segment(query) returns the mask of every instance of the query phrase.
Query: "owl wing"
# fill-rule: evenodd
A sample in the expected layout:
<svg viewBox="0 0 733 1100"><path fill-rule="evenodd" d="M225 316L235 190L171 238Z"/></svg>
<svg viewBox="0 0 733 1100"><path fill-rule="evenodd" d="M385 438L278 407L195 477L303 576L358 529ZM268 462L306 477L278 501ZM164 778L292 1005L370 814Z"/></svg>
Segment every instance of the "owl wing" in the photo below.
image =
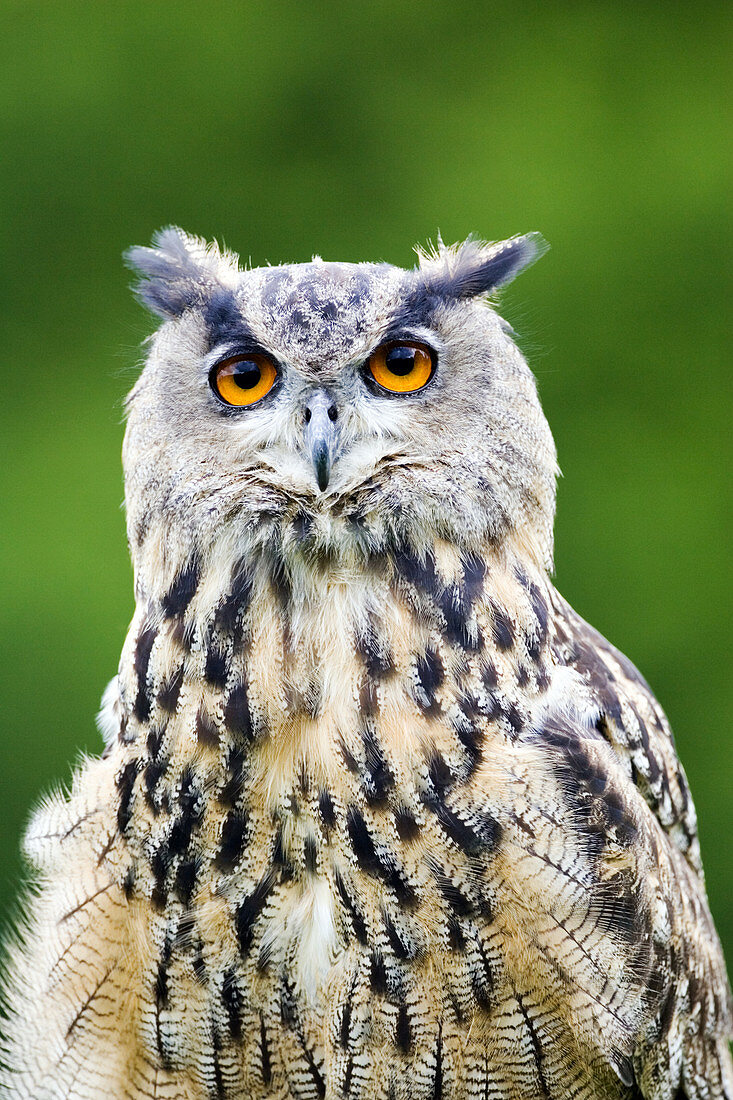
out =
<svg viewBox="0 0 733 1100"><path fill-rule="evenodd" d="M733 1097L733 1070L728 1043L731 1035L731 1001L723 956L707 902L698 842L695 811L668 721L645 680L631 662L577 614L557 593L553 593L556 660L582 675L600 712L589 738L601 739L610 746L619 769L614 768L617 790L642 826L636 842L647 847L646 859L640 852L639 867L646 865L645 881L637 882L638 905L646 911L652 950L646 981L646 1018L640 1022L633 1059L632 1097L657 1100L673 1095L681 1100L710 1100ZM572 753L567 753L569 781L583 790L582 753Z"/></svg>
<svg viewBox="0 0 733 1100"><path fill-rule="evenodd" d="M672 732L667 719L646 681L630 660L614 647L596 630L581 618L558 593L552 595L555 617L555 649L561 663L577 670L587 683L601 711L596 727L626 764L631 779L648 804L671 843L682 853L690 866L698 875L702 874L696 815L685 774L677 755Z"/></svg>

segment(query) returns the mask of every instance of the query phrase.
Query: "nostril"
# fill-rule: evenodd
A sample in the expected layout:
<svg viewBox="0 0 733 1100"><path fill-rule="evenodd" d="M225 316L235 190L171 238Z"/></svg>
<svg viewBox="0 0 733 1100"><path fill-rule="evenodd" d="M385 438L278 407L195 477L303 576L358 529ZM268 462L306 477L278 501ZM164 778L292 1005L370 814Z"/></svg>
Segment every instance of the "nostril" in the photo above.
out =
<svg viewBox="0 0 733 1100"><path fill-rule="evenodd" d="M327 414L329 418L332 422L336 421L338 416L337 406L333 405L328 408Z"/></svg>
<svg viewBox="0 0 733 1100"><path fill-rule="evenodd" d="M306 408L304 414L305 424L309 423L312 417L312 412L310 408Z"/></svg>

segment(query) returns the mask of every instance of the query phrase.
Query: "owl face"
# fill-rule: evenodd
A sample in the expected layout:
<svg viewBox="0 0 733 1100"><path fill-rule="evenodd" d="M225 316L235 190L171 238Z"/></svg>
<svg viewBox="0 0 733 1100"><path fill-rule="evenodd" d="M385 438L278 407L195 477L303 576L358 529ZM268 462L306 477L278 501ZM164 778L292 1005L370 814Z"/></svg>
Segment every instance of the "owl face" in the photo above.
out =
<svg viewBox="0 0 733 1100"><path fill-rule="evenodd" d="M134 556L151 532L200 555L216 540L286 546L297 552L364 556L407 543L418 552L439 537L470 550L522 527L545 559L549 556L556 467L553 441L537 400L534 378L498 316L484 298L537 255L538 241L533 235L489 247L470 242L423 258L412 272L388 265L313 263L241 271L235 258L171 228L158 236L153 249L132 249L128 259L143 277L137 293L165 321L152 341L148 361L129 399L129 419L124 451L130 536Z"/></svg>

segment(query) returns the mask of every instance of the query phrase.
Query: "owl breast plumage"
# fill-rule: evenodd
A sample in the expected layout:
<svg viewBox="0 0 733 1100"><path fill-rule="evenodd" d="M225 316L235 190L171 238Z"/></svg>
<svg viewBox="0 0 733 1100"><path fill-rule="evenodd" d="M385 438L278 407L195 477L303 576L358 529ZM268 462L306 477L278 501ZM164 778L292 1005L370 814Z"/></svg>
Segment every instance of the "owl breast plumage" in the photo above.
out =
<svg viewBox="0 0 733 1100"><path fill-rule="evenodd" d="M729 987L703 884L694 810L665 716L637 670L565 604L550 582L556 455L530 370L487 297L535 257L542 243L534 234L491 246L473 242L423 255L413 272L385 265L324 262L241 271L234 256L171 228L129 255L142 301L163 319L129 403L124 454L129 541L134 565L136 612L100 717L107 748L79 769L68 797L47 798L29 826L25 847L40 883L8 965L4 1088L16 1098L384 1100L715 1100L732 1096Z"/></svg>

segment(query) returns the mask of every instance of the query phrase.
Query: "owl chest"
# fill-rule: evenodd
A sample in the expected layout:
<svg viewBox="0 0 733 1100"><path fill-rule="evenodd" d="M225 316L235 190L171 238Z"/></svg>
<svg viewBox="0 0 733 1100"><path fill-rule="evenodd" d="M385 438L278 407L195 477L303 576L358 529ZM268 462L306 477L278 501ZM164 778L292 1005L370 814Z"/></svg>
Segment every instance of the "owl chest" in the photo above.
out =
<svg viewBox="0 0 733 1100"><path fill-rule="evenodd" d="M175 1068L191 1044L201 1044L200 1019L208 1019L223 1053L253 1068L252 1095L276 1095L281 1088L295 1095L432 1096L449 1083L455 1096L482 1095L505 1065L522 1066L527 1082L541 1082L532 1019L542 1013L571 1050L582 1014L576 993L608 1000L607 974L620 978L625 960L602 931L575 955L576 924L590 880L585 854L552 779L528 755L522 735L549 680L546 639L500 610L488 618L456 587L456 621L439 620L423 598L375 605L365 594L337 587L320 608L311 604L307 614L252 614L231 633L204 629L192 645L173 623L149 655L146 684L151 701L143 736L150 754L119 771L121 820L131 862L130 891L148 927L151 1008L145 1040L151 1054ZM181 668L174 709L165 691ZM574 1080L571 1062L555 1071L558 1081Z"/></svg>

